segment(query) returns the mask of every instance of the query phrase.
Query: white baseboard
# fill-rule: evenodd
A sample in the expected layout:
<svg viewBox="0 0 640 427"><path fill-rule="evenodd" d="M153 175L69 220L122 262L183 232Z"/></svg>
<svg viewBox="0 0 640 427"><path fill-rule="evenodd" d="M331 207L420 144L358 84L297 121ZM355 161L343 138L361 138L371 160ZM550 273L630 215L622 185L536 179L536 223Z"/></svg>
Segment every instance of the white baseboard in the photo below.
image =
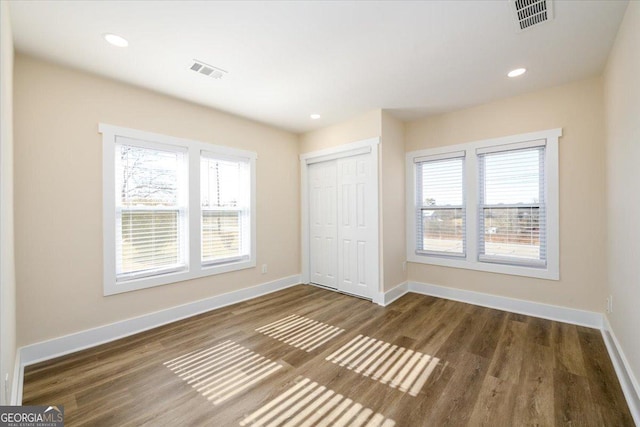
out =
<svg viewBox="0 0 640 427"><path fill-rule="evenodd" d="M462 302L496 309L516 313L598 329L602 329L602 314L600 313L522 300L477 292L417 282L409 282L409 292L413 292Z"/></svg>
<svg viewBox="0 0 640 427"><path fill-rule="evenodd" d="M379 305L386 306L390 304L404 295L409 292L408 282L405 281L399 284L387 292L383 292L379 293L377 297L374 301Z"/></svg>
<svg viewBox="0 0 640 427"><path fill-rule="evenodd" d="M640 426L640 386L620 345L606 315L603 315L603 327L601 332L611 360L613 364L622 389L636 425Z"/></svg>
<svg viewBox="0 0 640 427"><path fill-rule="evenodd" d="M193 302L129 319L78 332L49 340L25 346L19 349L17 356L19 360L15 383L15 401L21 405L23 376L24 367L36 363L85 349L122 338L160 326L219 308L254 298L300 284L300 275L294 275L270 282Z"/></svg>

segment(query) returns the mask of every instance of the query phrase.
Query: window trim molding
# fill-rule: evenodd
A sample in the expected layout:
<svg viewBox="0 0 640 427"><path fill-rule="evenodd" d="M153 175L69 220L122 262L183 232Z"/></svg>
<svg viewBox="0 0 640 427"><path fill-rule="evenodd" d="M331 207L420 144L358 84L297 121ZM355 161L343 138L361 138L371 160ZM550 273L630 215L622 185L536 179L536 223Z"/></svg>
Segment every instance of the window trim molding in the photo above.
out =
<svg viewBox="0 0 640 427"><path fill-rule="evenodd" d="M256 267L256 167L257 153L251 151L239 149L193 140L154 133L109 124L99 123L98 132L102 134L102 180L103 216L102 220L103 232L103 295L105 296L179 282L192 279L244 269ZM115 218L115 145L117 137L122 137L146 142L151 144L176 146L184 148L187 152L188 178L188 197L187 264L187 270L177 272L116 282L115 255L116 251ZM200 211L200 157L202 152L217 154L229 158L246 158L250 165L250 230L250 259L214 265L206 265L201 262L200 232L201 234Z"/></svg>
<svg viewBox="0 0 640 427"><path fill-rule="evenodd" d="M406 156L406 255L409 262L475 270L489 272L553 280L560 280L559 263L559 199L558 142L562 134L562 128L555 128L541 131L507 136L408 152ZM546 140L545 157L545 197L547 213L547 267L541 268L485 262L478 261L478 238L477 209L479 200L478 157L476 150L508 150L512 144L533 143L539 140ZM416 254L416 223L415 212L417 207L415 201L415 159L427 156L442 156L466 150L465 168L466 226L466 258L457 258Z"/></svg>

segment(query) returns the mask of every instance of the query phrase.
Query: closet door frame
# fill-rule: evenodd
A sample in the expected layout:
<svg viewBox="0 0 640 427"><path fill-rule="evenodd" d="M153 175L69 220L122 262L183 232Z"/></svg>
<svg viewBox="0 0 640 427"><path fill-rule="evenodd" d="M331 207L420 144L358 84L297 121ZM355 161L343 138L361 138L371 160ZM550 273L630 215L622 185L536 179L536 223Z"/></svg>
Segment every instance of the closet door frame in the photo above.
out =
<svg viewBox="0 0 640 427"><path fill-rule="evenodd" d="M378 302L380 291L380 252L379 237L380 231L379 220L379 150L380 138L376 137L317 151L306 153L300 155L301 186L301 236L302 240L301 247L301 281L306 284L310 284L310 234L309 230L310 222L308 165L316 163L365 154L370 154L371 170L374 177L372 181L376 183L375 197L372 202L374 206L370 213L373 217L372 223L376 224L372 245L376 252L375 258L377 263L371 276L371 293L373 297L373 302Z"/></svg>

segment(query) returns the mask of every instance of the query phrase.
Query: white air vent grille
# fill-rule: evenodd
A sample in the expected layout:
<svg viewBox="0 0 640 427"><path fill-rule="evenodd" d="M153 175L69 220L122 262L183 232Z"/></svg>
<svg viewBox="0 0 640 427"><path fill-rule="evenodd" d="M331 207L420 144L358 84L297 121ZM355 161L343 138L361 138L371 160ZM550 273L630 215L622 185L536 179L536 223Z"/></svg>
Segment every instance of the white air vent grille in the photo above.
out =
<svg viewBox="0 0 640 427"><path fill-rule="evenodd" d="M193 63L190 68L190 69L206 76L211 77L215 79L219 79L223 77L228 72L224 70L210 65L209 65L195 59Z"/></svg>
<svg viewBox="0 0 640 427"><path fill-rule="evenodd" d="M513 12L517 30L520 32L553 19L552 0L510 0Z"/></svg>

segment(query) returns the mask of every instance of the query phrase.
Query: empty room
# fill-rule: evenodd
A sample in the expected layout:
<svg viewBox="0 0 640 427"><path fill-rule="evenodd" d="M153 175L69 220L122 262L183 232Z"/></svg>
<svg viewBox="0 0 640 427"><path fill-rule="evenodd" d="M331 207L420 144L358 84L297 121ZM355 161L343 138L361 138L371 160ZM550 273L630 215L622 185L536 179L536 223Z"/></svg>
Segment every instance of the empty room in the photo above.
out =
<svg viewBox="0 0 640 427"><path fill-rule="evenodd" d="M640 426L640 216L640 2L635 0L339 1L0 1L0 426L541 426Z"/></svg>

